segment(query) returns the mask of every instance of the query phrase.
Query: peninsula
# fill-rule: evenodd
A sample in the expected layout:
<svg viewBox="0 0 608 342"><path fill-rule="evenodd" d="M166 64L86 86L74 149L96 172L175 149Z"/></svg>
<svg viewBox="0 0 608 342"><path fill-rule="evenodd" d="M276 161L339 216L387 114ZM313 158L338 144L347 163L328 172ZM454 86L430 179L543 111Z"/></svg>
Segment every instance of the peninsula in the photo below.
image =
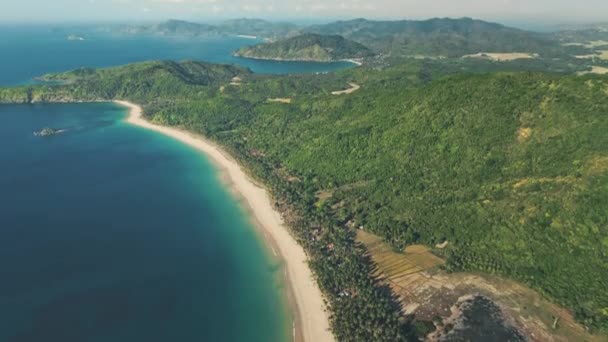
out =
<svg viewBox="0 0 608 342"><path fill-rule="evenodd" d="M249 47L245 47L235 52L235 56L256 59L287 61L306 61L327 62L360 59L373 56L373 52L363 45L343 38L337 35L322 35L310 33L306 33L301 35L274 42L261 44Z"/></svg>

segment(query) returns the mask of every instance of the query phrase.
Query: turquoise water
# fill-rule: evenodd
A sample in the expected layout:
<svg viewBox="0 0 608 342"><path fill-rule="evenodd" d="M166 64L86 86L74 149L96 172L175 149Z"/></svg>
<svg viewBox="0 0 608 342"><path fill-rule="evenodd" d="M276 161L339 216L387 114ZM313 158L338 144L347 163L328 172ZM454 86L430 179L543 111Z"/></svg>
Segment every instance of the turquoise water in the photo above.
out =
<svg viewBox="0 0 608 342"><path fill-rule="evenodd" d="M104 67L148 60L181 60L190 59L229 64L236 64L247 67L257 73L269 73L274 74L328 72L354 66L347 62L324 63L306 62L281 62L253 60L233 57L232 52L243 46L260 43L254 40L234 37L192 39L194 38L130 36L102 33L93 28L75 28L43 26L37 27L4 27L0 26L0 85L11 85L29 83L35 77L51 72L59 72L84 67ZM85 41L68 41L67 36L75 32L86 37Z"/></svg>
<svg viewBox="0 0 608 342"><path fill-rule="evenodd" d="M287 320L282 300L279 265L268 258L260 241L238 206L221 185L212 166L194 150L164 136L123 123L124 110L112 104L64 105L0 106L0 158L0 271L0 341L280 341L285 339ZM68 132L54 137L34 137L32 132L46 126L66 128Z"/></svg>
<svg viewBox="0 0 608 342"><path fill-rule="evenodd" d="M284 298L280 264L269 256L258 236L239 206L218 180L217 172L200 153L170 138L124 123L125 110L113 104L49 104L45 105L0 105L0 279L0 342L163 341L288 341L291 332L290 319ZM240 39L192 40L143 37L115 37L92 33L86 42L65 40L67 32L42 26L29 29L0 27L0 86L32 82L32 77L48 72L65 70L83 66L108 66L149 59L196 59L232 63L231 51L251 41ZM346 66L342 64L286 63L237 60L259 72L320 72ZM32 132L48 126L68 130L62 134L50 137L35 137Z"/></svg>

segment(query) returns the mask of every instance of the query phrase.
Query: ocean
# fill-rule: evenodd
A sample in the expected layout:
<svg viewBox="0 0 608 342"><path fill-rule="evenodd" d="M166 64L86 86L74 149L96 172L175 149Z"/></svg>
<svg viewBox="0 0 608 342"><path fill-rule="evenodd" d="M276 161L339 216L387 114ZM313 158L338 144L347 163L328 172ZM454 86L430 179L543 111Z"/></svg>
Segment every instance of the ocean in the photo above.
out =
<svg viewBox="0 0 608 342"><path fill-rule="evenodd" d="M83 67L105 67L149 60L201 60L215 63L236 64L246 67L257 73L279 74L294 73L318 73L329 72L354 66L348 62L321 63L311 62L282 62L245 59L231 56L233 52L241 47L259 43L262 41L236 37L200 38L122 35L103 32L94 27L12 26L4 26L0 25L0 86L31 83L33 78L47 73L65 71ZM71 34L81 35L86 39L82 41L66 39Z"/></svg>
<svg viewBox="0 0 608 342"><path fill-rule="evenodd" d="M126 110L114 104L84 104L0 105L0 299L0 341L12 342L129 341L283 341L291 339L291 318L285 298L285 288L280 261L271 256L243 210L221 182L213 165L198 151L162 135L125 123ZM100 33L91 27L86 41L66 40L69 29L46 26L28 27L0 27L0 86L31 83L34 76L81 67L103 67L153 59L191 59L240 64L262 73L325 72L347 67L345 63L330 64L269 62L235 59L230 52L252 41L238 38L204 39L116 36ZM66 129L64 133L49 137L37 137L32 133L45 127Z"/></svg>

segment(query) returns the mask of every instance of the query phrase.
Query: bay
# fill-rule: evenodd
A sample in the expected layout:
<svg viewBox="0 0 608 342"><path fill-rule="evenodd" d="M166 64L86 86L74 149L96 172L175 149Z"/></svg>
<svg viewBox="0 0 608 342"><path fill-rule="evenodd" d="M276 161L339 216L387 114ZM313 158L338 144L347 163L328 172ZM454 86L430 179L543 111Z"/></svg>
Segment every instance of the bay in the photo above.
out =
<svg viewBox="0 0 608 342"><path fill-rule="evenodd" d="M220 181L216 169L201 153L170 138L124 123L125 110L113 104L79 104L0 105L0 341L284 341L290 339L292 319L285 299L285 287L280 262L271 256L243 210ZM346 67L347 63L294 63L245 60L232 57L231 52L252 41L240 38L196 39L157 37L114 36L89 29L85 41L66 40L69 29L44 26L0 27L0 86L32 83L35 76L82 67L103 67L153 59L192 59L223 63L237 63L265 73L326 72ZM50 137L36 137L33 132L48 126L66 131Z"/></svg>
<svg viewBox="0 0 608 342"><path fill-rule="evenodd" d="M94 27L79 28L44 26L0 26L0 85L14 85L31 83L33 79L46 73L67 71L82 67L106 67L150 60L199 60L216 63L229 64L237 64L248 68L257 73L277 74L300 73L318 73L329 72L354 66L347 62L322 63L312 62L283 62L256 60L233 57L232 53L241 47L259 43L262 41L236 37L200 38L152 36L138 35L122 35L100 32ZM68 40L67 37L75 32L82 35L85 41Z"/></svg>

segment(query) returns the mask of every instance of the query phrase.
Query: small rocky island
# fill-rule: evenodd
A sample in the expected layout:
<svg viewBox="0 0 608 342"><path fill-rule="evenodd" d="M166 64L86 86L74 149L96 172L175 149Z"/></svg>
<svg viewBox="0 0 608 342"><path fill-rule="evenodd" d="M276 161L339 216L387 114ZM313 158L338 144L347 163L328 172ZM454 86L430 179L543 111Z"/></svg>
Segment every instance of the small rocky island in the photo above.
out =
<svg viewBox="0 0 608 342"><path fill-rule="evenodd" d="M65 130L50 128L51 127L46 127L42 129L42 130L34 132L34 136L44 137L56 135L64 132Z"/></svg>

